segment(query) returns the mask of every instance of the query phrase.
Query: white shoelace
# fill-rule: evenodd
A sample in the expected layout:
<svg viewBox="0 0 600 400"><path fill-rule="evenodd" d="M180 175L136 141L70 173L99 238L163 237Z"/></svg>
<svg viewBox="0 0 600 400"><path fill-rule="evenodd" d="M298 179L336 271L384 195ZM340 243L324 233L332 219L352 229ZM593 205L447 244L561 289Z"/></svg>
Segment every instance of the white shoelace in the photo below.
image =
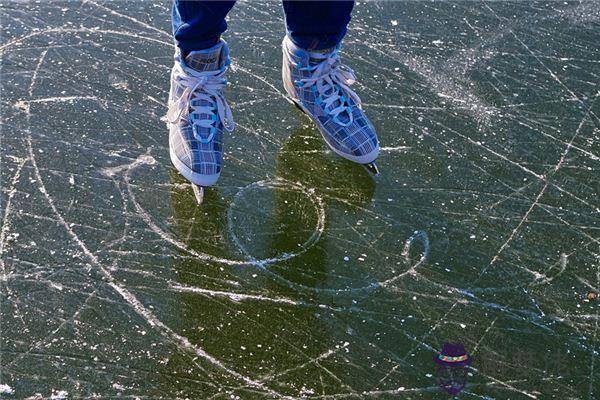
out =
<svg viewBox="0 0 600 400"><path fill-rule="evenodd" d="M346 101L346 97L351 97L358 106L362 103L358 96L349 86L356 82L356 77L354 71L350 68L341 64L337 49L333 53L322 55L323 60L314 66L302 67L297 67L301 70L309 71L313 72L311 77L298 80L297 85L302 88L308 88L316 84L317 90L322 99L325 111L332 116L334 121L340 125L345 126L352 124L353 120L352 111ZM345 123L339 120L338 115L344 111L349 115L349 121ZM340 105L331 110L327 109L332 105L338 103ZM320 55L311 54L311 58L320 58Z"/></svg>
<svg viewBox="0 0 600 400"><path fill-rule="evenodd" d="M192 71L178 71L177 77L175 81L184 90L180 97L173 99L166 115L166 120L170 123L177 123L180 119L184 119L193 114L197 115L204 114L211 116L211 119L195 119L190 122L197 126L211 129L211 134L208 139L203 138L196 136L196 131L194 128L194 136L199 140L206 143L212 140L216 121L215 116L216 114L226 130L230 132L234 130L234 123L231 109L223 95L223 90L227 84L227 79L224 77L225 71L217 71L200 72ZM192 105L193 100L205 100L209 102L211 106L204 106ZM217 114L213 113L217 110Z"/></svg>

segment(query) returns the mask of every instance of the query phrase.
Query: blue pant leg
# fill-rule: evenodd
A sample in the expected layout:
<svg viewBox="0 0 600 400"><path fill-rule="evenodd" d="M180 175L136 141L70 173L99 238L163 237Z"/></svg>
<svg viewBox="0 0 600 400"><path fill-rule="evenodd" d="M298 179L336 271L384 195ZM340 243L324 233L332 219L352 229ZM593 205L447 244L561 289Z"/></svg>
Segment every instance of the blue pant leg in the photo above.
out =
<svg viewBox="0 0 600 400"><path fill-rule="evenodd" d="M321 50L336 46L343 38L346 33L347 27L351 17L351 13L354 5L354 1L305 1L283 0L283 6L286 18L287 33L293 43L302 48L308 50Z"/></svg>
<svg viewBox="0 0 600 400"><path fill-rule="evenodd" d="M172 15L172 26L174 39L177 46L185 52L207 49L218 43L220 36L227 28L227 24L225 18L235 3L235 1L199 1L173 0Z"/></svg>

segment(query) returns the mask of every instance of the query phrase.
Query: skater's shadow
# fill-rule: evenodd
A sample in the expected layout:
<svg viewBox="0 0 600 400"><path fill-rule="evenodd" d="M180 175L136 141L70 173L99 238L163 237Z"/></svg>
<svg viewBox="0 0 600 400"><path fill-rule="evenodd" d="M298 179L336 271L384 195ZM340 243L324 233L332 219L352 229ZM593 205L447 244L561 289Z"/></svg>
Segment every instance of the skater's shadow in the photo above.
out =
<svg viewBox="0 0 600 400"><path fill-rule="evenodd" d="M318 243L310 248L300 257L293 258L286 262L273 266L272 270L291 281L313 287L327 286L330 273L327 251L327 227L336 222L328 214L328 208L335 207L344 213L350 213L367 205L372 199L375 189L375 183L372 177L364 167L343 159L329 150L317 129L309 125L294 130L280 149L276 163L276 174L277 178L296 183L313 192L322 199L323 208L321 212L325 215L325 229ZM306 218L308 211L297 205L303 201L305 205L311 200L305 197L300 201L297 192L293 191L280 190L273 192L272 225L286 229L275 230L269 241L269 246L277 251L293 251L300 241L301 236L314 232L316 215Z"/></svg>
<svg viewBox="0 0 600 400"><path fill-rule="evenodd" d="M299 182L305 186L314 189L330 203L337 200L349 206L363 206L371 202L375 189L375 182L373 176L362 166L344 159L334 153L326 146L322 137L316 128L311 124L294 130L279 151L276 167L277 177Z"/></svg>

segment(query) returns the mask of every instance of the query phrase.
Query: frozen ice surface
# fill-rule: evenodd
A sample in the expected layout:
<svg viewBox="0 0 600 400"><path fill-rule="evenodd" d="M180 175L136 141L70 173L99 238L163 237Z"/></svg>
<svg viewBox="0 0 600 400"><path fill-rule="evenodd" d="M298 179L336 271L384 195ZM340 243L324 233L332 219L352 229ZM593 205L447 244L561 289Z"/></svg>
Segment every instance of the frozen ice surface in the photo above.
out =
<svg viewBox="0 0 600 400"><path fill-rule="evenodd" d="M359 73L359 92L383 142L379 178L327 152L315 127L283 98L279 72L282 13L279 2L239 2L232 12L227 36L233 57L229 95L238 130L227 137L227 159L219 186L206 191L204 204L198 208L189 185L170 167L164 115L172 56L168 2L88 1L2 2L0 253L1 321L0 386L6 398L243 398L439 398L432 357L446 341L461 341L473 356L472 375L462 397L477 399L594 399L599 397L599 301L584 301L585 293L600 290L599 180L600 90L600 6L598 2L392 2L357 4L344 49L345 61Z"/></svg>

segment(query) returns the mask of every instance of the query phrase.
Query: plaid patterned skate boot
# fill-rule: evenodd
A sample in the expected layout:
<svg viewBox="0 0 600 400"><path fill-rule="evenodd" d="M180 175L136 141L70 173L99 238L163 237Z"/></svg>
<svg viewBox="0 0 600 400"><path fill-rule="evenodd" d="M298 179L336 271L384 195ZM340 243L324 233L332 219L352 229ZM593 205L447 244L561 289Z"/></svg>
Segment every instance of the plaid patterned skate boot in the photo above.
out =
<svg viewBox="0 0 600 400"><path fill-rule="evenodd" d="M374 163L379 154L379 144L375 129L362 110L359 97L349 86L355 82L356 78L352 70L341 64L338 53L340 46L325 52L309 52L298 47L286 36L282 42L283 54L282 78L286 92L297 105L315 122L327 144L337 154L351 161L361 164L370 164L376 170Z"/></svg>
<svg viewBox="0 0 600 400"><path fill-rule="evenodd" d="M224 97L223 91L227 84L226 71L230 63L228 45L222 39L216 46L205 50L194 51L182 58L180 50L177 51L171 75L171 87L169 99L169 107L166 118L170 133L169 138L170 157L173 164L184 177L197 186L193 186L198 202L202 202L198 192L205 186L210 186L216 183L221 173L223 153L223 130L233 131L234 125L231 110Z"/></svg>

